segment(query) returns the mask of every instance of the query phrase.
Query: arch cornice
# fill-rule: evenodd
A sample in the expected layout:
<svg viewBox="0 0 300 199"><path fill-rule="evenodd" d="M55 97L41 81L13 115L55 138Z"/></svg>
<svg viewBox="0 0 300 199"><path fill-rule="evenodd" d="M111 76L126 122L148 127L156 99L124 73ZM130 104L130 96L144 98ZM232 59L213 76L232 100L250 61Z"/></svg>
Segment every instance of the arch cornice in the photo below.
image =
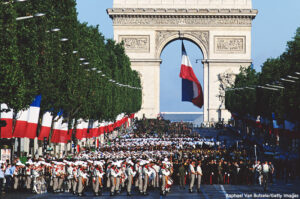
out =
<svg viewBox="0 0 300 199"><path fill-rule="evenodd" d="M182 31L184 32L178 31L159 30L157 31L156 32L156 51L155 49L156 55L155 59L160 59L160 56L163 50L167 45L169 43L175 40L180 39L186 39L191 41L197 45L203 53L203 57L204 59L208 59L209 45L209 31Z"/></svg>
<svg viewBox="0 0 300 199"><path fill-rule="evenodd" d="M257 15L258 11L253 9L156 9L146 8L148 9L140 8L115 8L111 9L107 9L107 12L113 20L114 25L119 26L179 26L199 25L212 26L252 26L252 21Z"/></svg>

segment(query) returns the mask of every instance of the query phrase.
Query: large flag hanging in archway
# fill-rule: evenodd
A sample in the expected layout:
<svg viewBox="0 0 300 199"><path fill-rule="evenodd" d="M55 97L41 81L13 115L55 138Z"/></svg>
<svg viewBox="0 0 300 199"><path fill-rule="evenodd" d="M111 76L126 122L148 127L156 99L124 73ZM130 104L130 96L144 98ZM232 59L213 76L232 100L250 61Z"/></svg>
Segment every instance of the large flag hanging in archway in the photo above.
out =
<svg viewBox="0 0 300 199"><path fill-rule="evenodd" d="M180 78L182 78L182 101L187 101L191 102L196 106L200 108L202 108L203 104L203 95L202 88L195 74L194 73L192 66L186 52L183 42L182 43L182 61L180 74Z"/></svg>

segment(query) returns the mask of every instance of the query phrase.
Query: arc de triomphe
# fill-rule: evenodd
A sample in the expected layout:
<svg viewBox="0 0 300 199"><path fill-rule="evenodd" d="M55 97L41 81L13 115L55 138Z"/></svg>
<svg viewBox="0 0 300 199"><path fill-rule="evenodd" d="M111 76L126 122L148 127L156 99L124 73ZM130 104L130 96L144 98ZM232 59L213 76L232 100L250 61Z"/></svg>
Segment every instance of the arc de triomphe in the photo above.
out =
<svg viewBox="0 0 300 199"><path fill-rule="evenodd" d="M132 67L134 70L138 71L141 77L143 90L143 99L142 110L137 114L140 118L144 113L147 118L156 118L160 110L160 67L161 61L160 56L165 46L169 43L177 39L186 39L192 41L201 49L204 58L202 62L204 66L204 83L203 87L204 95L204 122L217 121L219 117L227 120L231 117L230 113L226 110L219 97L219 75L229 71L234 74L238 73L241 66L248 66L252 63L251 56L251 37L252 21L257 14L257 10L252 10L252 0L114 0L113 8L106 11L113 20L114 32L114 39L118 42L124 41L126 52L130 58Z"/></svg>

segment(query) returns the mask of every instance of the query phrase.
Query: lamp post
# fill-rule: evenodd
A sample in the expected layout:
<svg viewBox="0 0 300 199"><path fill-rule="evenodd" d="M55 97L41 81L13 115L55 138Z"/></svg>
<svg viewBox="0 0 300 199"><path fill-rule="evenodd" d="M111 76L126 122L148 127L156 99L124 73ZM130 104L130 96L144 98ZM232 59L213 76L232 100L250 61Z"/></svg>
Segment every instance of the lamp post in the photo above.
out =
<svg viewBox="0 0 300 199"><path fill-rule="evenodd" d="M43 13L36 13L35 15L31 15L19 17L16 18L17 21L29 19L35 17L41 17L46 15Z"/></svg>
<svg viewBox="0 0 300 199"><path fill-rule="evenodd" d="M257 164L257 150L256 152L257 148L256 150L256 145L254 145L255 158Z"/></svg>

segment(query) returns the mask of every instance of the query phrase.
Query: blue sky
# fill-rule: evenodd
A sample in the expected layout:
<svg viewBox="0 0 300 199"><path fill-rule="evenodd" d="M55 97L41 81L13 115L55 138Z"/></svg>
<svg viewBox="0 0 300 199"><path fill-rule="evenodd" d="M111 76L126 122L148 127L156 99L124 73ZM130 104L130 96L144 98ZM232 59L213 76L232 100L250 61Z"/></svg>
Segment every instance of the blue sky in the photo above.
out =
<svg viewBox="0 0 300 199"><path fill-rule="evenodd" d="M267 58L273 58L279 56L286 48L286 43L293 38L297 27L300 27L300 0L253 0L253 8L258 9L259 13L253 22L252 37L252 56L254 67L256 70L260 71L262 65ZM161 66L161 112L195 112L202 111L190 103L186 102L181 102L181 80L179 77L181 58L181 45L180 41L174 41L167 46L162 53L161 58L163 62ZM99 29L106 38L113 38L113 28L111 19L107 16L106 9L112 7L113 0L77 0L77 9L79 20L82 22L88 22L89 25L95 25L99 24ZM196 63L196 59L202 59L203 57L199 48L191 42L185 41L186 49L192 63L196 75L199 79L201 84L203 84L203 67L201 63Z"/></svg>

